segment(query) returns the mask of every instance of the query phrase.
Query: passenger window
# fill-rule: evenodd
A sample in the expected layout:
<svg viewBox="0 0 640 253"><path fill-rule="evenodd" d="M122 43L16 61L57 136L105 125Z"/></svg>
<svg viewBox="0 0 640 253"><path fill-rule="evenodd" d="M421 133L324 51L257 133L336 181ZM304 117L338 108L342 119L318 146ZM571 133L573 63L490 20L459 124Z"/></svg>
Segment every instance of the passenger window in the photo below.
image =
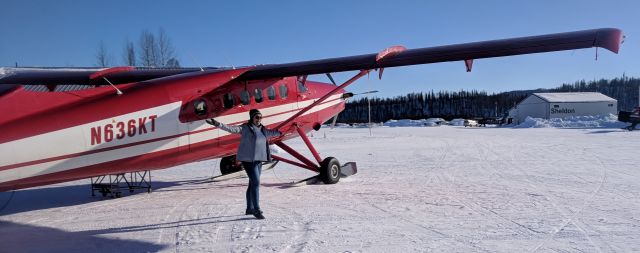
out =
<svg viewBox="0 0 640 253"><path fill-rule="evenodd" d="M229 93L227 93L223 95L223 107L229 109L233 107L234 105L234 98L233 94Z"/></svg>
<svg viewBox="0 0 640 253"><path fill-rule="evenodd" d="M276 95L275 88L273 86L269 86L267 89L267 95L269 100L274 100L276 99Z"/></svg>
<svg viewBox="0 0 640 253"><path fill-rule="evenodd" d="M280 96L282 99L286 99L288 96L288 90L286 84L281 84L280 87L279 92L280 90Z"/></svg>
<svg viewBox="0 0 640 253"><path fill-rule="evenodd" d="M198 116L205 116L207 113L207 106L205 101L201 99L199 99L194 102L194 104L195 114Z"/></svg>
<svg viewBox="0 0 640 253"><path fill-rule="evenodd" d="M248 105L250 102L250 96L248 91L245 90L241 92L240 97L241 103L244 105Z"/></svg>
<svg viewBox="0 0 640 253"><path fill-rule="evenodd" d="M302 81L303 80L299 80L297 81L298 85L298 89L299 93L305 93L307 92L307 88Z"/></svg>
<svg viewBox="0 0 640 253"><path fill-rule="evenodd" d="M261 103L263 100L263 94L262 89L255 89L254 92L254 98L256 102L257 103Z"/></svg>

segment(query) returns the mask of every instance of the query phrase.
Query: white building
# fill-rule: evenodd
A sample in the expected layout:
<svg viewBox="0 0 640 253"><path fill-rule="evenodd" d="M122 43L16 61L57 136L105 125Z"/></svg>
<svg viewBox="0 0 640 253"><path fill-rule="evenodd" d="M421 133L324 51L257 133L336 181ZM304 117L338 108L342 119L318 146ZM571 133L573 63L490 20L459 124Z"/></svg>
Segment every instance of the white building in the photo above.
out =
<svg viewBox="0 0 640 253"><path fill-rule="evenodd" d="M522 123L528 117L548 119L553 118L560 118L572 116L585 116L600 115L617 114L617 100L597 92L576 92L574 93L534 93L523 100L510 110L507 122L518 124Z"/></svg>

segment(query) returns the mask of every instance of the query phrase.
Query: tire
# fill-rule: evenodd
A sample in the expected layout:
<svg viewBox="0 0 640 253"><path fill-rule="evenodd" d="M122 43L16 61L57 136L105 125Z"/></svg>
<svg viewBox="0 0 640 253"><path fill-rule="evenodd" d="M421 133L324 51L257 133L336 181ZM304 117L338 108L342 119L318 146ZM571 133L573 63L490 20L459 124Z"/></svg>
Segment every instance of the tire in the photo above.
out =
<svg viewBox="0 0 640 253"><path fill-rule="evenodd" d="M226 157L223 157L220 161L220 171L222 175L224 175L236 172L242 170L242 166L236 166L235 161L235 156L230 156Z"/></svg>
<svg viewBox="0 0 640 253"><path fill-rule="evenodd" d="M338 182L341 176L340 170L340 166L341 167L339 162L336 158L332 157L326 157L322 162L320 168L320 179L326 184L334 184Z"/></svg>

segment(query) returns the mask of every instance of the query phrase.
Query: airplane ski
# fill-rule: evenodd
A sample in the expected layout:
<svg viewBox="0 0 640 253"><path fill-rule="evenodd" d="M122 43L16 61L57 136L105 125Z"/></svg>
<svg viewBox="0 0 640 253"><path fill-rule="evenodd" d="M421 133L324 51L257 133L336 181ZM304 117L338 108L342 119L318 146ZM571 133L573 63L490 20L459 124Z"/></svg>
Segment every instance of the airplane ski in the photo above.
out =
<svg viewBox="0 0 640 253"><path fill-rule="evenodd" d="M353 175L357 173L357 166L355 162L348 162L341 166L340 171L342 177L347 177Z"/></svg>

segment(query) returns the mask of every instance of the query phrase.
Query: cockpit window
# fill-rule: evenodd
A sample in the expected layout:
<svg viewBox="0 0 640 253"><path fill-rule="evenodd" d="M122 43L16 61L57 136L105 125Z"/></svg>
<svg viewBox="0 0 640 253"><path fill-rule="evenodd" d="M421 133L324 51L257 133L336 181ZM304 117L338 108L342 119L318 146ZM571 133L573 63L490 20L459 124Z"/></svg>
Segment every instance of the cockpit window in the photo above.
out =
<svg viewBox="0 0 640 253"><path fill-rule="evenodd" d="M241 92L240 97L241 102L243 105L247 105L250 104L250 96L248 91L245 90Z"/></svg>
<svg viewBox="0 0 640 253"><path fill-rule="evenodd" d="M223 95L223 104L224 108L230 109L231 108L234 106L234 97L232 93L227 93Z"/></svg>
<svg viewBox="0 0 640 253"><path fill-rule="evenodd" d="M205 101L201 99L197 99L199 100L194 101L195 114L198 116L205 116L207 113L207 105Z"/></svg>
<svg viewBox="0 0 640 253"><path fill-rule="evenodd" d="M269 100L274 100L276 99L276 95L275 88L273 86L269 86L267 89L267 96Z"/></svg>
<svg viewBox="0 0 640 253"><path fill-rule="evenodd" d="M280 94L280 96L282 99L286 99L288 96L288 90L286 84L280 84L279 88Z"/></svg>
<svg viewBox="0 0 640 253"><path fill-rule="evenodd" d="M261 103L263 100L263 94L262 89L255 89L254 92L254 98L256 103Z"/></svg>

